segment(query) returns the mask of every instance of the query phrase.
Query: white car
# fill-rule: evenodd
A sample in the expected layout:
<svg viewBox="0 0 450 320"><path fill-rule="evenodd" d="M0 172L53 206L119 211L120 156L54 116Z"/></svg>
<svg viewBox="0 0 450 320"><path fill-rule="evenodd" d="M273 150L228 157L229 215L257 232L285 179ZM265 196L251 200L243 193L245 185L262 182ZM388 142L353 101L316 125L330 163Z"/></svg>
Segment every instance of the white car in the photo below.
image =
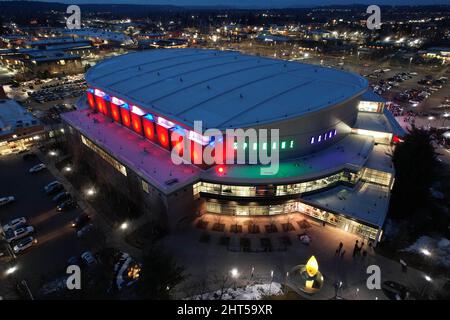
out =
<svg viewBox="0 0 450 320"><path fill-rule="evenodd" d="M46 166L42 163L37 165L36 165L29 169L29 172L32 173L38 172L46 168Z"/></svg>
<svg viewBox="0 0 450 320"><path fill-rule="evenodd" d="M28 235L33 232L34 232L34 228L31 226L24 226L13 231L10 235L6 235L6 241L9 243L15 240L21 239L22 238Z"/></svg>
<svg viewBox="0 0 450 320"><path fill-rule="evenodd" d="M15 197L11 196L7 196L9 197L4 197L0 198L0 206L2 206L12 202L15 201Z"/></svg>
<svg viewBox="0 0 450 320"><path fill-rule="evenodd" d="M37 239L36 239L31 236L27 237L18 242L13 248L14 253L17 254L22 252L36 244L37 244Z"/></svg>
<svg viewBox="0 0 450 320"><path fill-rule="evenodd" d="M25 222L27 221L25 217L22 217L14 219L7 223L8 224L3 225L3 229L5 232L9 230L14 230L20 226L21 226L27 223Z"/></svg>

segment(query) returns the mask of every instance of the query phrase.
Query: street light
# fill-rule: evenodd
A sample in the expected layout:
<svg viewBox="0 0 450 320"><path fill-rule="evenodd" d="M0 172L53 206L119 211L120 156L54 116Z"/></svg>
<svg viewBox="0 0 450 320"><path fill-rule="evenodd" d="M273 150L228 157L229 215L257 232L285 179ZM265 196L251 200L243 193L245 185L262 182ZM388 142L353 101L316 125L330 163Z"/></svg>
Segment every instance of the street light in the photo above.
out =
<svg viewBox="0 0 450 320"><path fill-rule="evenodd" d="M126 230L128 227L128 223L127 222L123 222L120 226L121 231L122 230Z"/></svg>
<svg viewBox="0 0 450 320"><path fill-rule="evenodd" d="M431 256L431 253L428 249L424 248L422 250L421 248L421 253L422 253L426 256Z"/></svg>
<svg viewBox="0 0 450 320"><path fill-rule="evenodd" d="M95 193L95 189L91 187L92 188L88 188L86 191L86 195L89 196L93 196Z"/></svg>
<svg viewBox="0 0 450 320"><path fill-rule="evenodd" d="M232 277L234 280L234 290L236 290L236 282L239 275L238 269L236 268L232 268L230 272Z"/></svg>
<svg viewBox="0 0 450 320"><path fill-rule="evenodd" d="M271 287L273 279L274 272L275 271L271 270L271 275L270 273L271 277L269 287L269 296L271 293Z"/></svg>
<svg viewBox="0 0 450 320"><path fill-rule="evenodd" d="M426 275L424 277L427 282L432 282L432 278L430 276Z"/></svg>
<svg viewBox="0 0 450 320"><path fill-rule="evenodd" d="M69 166L66 166L64 169L65 172L71 172L72 170L73 169Z"/></svg>
<svg viewBox="0 0 450 320"><path fill-rule="evenodd" d="M10 275L17 271L18 267L17 266L13 266L13 267L8 268L5 272L6 275Z"/></svg>

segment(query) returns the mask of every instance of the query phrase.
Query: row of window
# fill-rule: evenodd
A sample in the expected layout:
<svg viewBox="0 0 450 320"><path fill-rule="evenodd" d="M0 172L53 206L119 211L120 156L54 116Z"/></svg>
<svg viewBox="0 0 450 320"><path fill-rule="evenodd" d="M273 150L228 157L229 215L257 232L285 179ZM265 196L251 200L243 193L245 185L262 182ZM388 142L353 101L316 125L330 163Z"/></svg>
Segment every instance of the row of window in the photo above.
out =
<svg viewBox="0 0 450 320"><path fill-rule="evenodd" d="M288 141L282 141L278 143L276 142L269 143L270 147L272 150L281 149L281 150L294 149L294 140L290 140ZM256 151L262 148L262 150L267 150L268 148L268 144L267 142L261 143L257 143L255 142L251 144L251 149L252 151ZM247 150L249 144L245 141L242 146L242 150ZM238 148L238 142L234 142L234 149L237 150Z"/></svg>
<svg viewBox="0 0 450 320"><path fill-rule="evenodd" d="M209 213L237 216L254 216L275 215L301 212L314 218L328 223L353 234L357 234L363 238L375 240L378 233L377 229L347 218L343 215L332 213L298 201L288 202L278 205L241 205L231 202L217 201L213 199L208 199L205 204L205 210Z"/></svg>
<svg viewBox="0 0 450 320"><path fill-rule="evenodd" d="M107 162L110 164L117 170L125 176L127 176L127 174L126 167L119 162L102 149L100 148L90 140L84 136L82 135L81 134L81 139L82 143L95 152L102 158Z"/></svg>
<svg viewBox="0 0 450 320"><path fill-rule="evenodd" d="M341 172L322 178L315 180L292 184L275 186L271 185L245 186L241 186L225 185L206 182L199 182L194 185L194 195L195 195L201 192L212 194L216 194L228 196L249 197L260 197L281 196L293 194L301 194L325 188L339 182L345 182L354 184L360 179L360 174L347 171L341 171Z"/></svg>
<svg viewBox="0 0 450 320"><path fill-rule="evenodd" d="M322 142L330 139L336 136L337 135L337 131L336 128L318 136L315 136L311 137L310 142L310 144L314 144Z"/></svg>

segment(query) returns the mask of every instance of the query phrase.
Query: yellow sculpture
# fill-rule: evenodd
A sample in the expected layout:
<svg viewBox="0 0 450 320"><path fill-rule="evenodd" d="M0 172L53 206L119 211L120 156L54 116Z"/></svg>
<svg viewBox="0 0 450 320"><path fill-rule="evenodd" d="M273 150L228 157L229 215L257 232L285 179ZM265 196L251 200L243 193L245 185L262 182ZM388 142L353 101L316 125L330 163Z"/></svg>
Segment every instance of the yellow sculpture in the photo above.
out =
<svg viewBox="0 0 450 320"><path fill-rule="evenodd" d="M319 269L318 263L315 257L313 256L311 256L306 265L306 270L307 274L311 277L314 277L317 273Z"/></svg>

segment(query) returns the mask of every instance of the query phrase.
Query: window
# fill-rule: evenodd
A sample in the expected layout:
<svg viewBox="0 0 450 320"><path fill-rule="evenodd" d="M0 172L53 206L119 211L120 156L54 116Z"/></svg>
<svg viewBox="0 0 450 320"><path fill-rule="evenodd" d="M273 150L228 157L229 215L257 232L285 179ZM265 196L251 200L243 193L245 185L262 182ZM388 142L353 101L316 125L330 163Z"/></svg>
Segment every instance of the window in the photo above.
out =
<svg viewBox="0 0 450 320"><path fill-rule="evenodd" d="M147 193L148 195L149 191L149 186L147 182L143 180L142 181L142 187L143 191Z"/></svg>
<svg viewBox="0 0 450 320"><path fill-rule="evenodd" d="M84 136L82 134L81 137L82 143L95 152L102 158L125 176L127 176L127 174L126 167L119 162L102 149L95 144L90 140Z"/></svg>

